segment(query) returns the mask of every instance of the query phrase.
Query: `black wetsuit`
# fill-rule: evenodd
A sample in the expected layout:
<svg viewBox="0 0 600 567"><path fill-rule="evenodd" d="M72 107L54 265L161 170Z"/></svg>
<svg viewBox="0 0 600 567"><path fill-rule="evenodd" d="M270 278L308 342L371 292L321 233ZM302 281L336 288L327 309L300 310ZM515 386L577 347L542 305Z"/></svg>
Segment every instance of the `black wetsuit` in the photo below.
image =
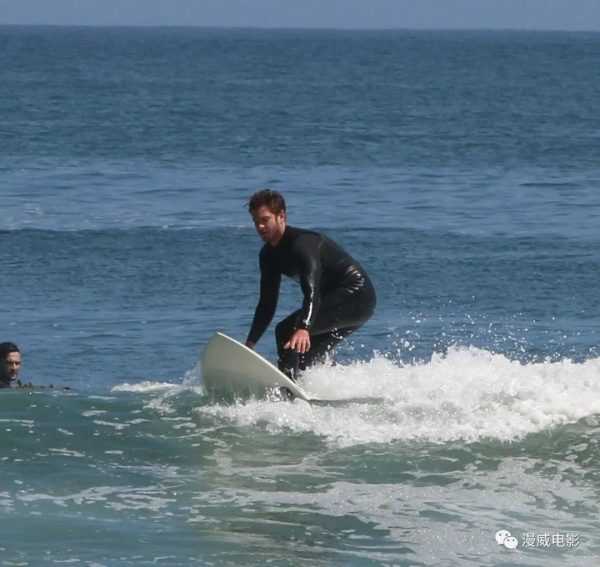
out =
<svg viewBox="0 0 600 567"><path fill-rule="evenodd" d="M319 233L288 226L276 247L266 243L260 253L261 284L259 301L247 341L257 343L273 318L278 300L281 278L283 274L299 281L304 297L302 308L296 311L278 324L275 330L280 369L294 379L298 371L324 360L327 353L339 342L366 322L373 313L376 301L374 288L364 269L336 243ZM308 353L301 355L283 347L297 329L308 329L311 339L311 346Z"/></svg>

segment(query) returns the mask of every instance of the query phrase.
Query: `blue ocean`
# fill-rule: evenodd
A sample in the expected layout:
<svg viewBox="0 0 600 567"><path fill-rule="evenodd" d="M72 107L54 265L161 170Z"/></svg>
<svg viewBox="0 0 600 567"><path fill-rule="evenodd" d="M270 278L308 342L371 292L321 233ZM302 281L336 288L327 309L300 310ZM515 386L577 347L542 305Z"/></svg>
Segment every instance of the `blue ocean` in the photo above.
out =
<svg viewBox="0 0 600 567"><path fill-rule="evenodd" d="M67 565L108 566L132 565L597 566L600 555L600 136L599 88L600 34L547 32L335 31L174 28L80 28L0 26L0 341L16 341L23 353L22 379L36 388L0 390L0 564L10 566ZM312 367L300 380L312 397L362 399L353 403L316 406L300 401L218 400L203 388L200 354L217 329L245 341L258 297L258 239L246 208L248 196L265 186L284 193L291 225L322 231L345 247L368 271L379 295L375 316L338 349L337 364ZM297 309L303 297L295 282L284 283L275 321ZM256 347L260 354L275 359L273 325Z"/></svg>

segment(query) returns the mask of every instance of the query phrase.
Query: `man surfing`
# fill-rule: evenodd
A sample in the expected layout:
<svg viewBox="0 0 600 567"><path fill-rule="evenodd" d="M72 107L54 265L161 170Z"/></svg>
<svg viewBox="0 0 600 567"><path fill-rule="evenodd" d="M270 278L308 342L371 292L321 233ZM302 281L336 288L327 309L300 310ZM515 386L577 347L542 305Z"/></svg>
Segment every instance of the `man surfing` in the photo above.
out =
<svg viewBox="0 0 600 567"><path fill-rule="evenodd" d="M277 324L275 331L280 370L293 380L297 380L299 372L318 362L323 362L327 354L342 340L361 326L372 316L376 303L375 290L366 272L352 257L333 241L319 233L287 225L286 205L282 194L266 189L257 192L249 199L248 207L258 234L265 243L259 255L260 267L260 297L245 345L253 349L272 320L276 310L282 274L299 281L304 297L302 307Z"/></svg>

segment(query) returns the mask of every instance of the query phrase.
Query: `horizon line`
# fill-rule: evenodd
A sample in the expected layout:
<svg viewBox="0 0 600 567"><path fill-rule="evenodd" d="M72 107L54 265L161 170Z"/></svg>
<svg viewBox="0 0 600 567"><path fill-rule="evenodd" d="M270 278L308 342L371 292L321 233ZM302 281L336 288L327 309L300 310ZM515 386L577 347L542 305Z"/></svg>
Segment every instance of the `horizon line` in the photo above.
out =
<svg viewBox="0 0 600 567"><path fill-rule="evenodd" d="M83 23L79 24L73 23L30 23L0 22L0 27L27 27L50 28L111 28L172 29L226 30L245 31L324 31L347 32L523 32L556 33L600 33L600 29L576 28L548 28L526 27L434 27L361 27L299 26L260 26L250 25L246 26L226 25L174 24L154 24L132 23L121 24L107 23Z"/></svg>

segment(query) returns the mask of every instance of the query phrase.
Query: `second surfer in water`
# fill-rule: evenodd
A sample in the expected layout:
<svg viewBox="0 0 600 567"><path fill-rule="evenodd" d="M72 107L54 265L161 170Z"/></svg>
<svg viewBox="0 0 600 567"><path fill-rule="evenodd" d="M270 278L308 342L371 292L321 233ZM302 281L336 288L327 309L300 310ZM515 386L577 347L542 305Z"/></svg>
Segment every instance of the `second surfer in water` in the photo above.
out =
<svg viewBox="0 0 600 567"><path fill-rule="evenodd" d="M12 388L22 386L18 378L22 362L20 350L16 344L9 342L0 343L0 388Z"/></svg>
<svg viewBox="0 0 600 567"><path fill-rule="evenodd" d="M320 233L288 226L285 201L280 193L268 189L257 192L249 200L249 210L258 233L265 243L260 253L260 296L246 344L253 349L272 320L277 304L282 274L297 280L301 287L303 295L303 306L278 323L275 330L279 360L279 368L295 381L299 372L315 363L324 361L326 356L338 343L365 323L373 314L376 302L374 288L365 270L346 252L337 244Z"/></svg>

